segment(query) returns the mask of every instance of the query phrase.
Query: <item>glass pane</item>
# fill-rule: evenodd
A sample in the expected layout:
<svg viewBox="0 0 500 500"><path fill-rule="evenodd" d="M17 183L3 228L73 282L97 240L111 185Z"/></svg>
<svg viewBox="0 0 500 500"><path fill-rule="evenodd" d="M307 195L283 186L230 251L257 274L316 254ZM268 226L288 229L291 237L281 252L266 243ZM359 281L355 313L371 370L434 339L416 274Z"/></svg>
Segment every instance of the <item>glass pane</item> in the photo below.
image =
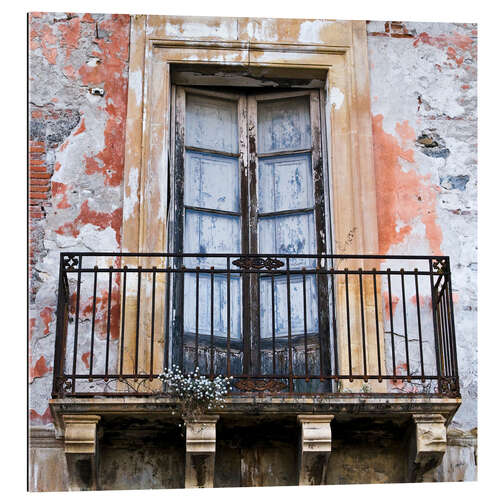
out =
<svg viewBox="0 0 500 500"><path fill-rule="evenodd" d="M187 94L186 99L186 129L185 142L186 146L192 146L226 152L238 153L238 145L237 103L233 101L202 96Z"/></svg>
<svg viewBox="0 0 500 500"><path fill-rule="evenodd" d="M185 214L184 243L184 253L240 253L240 217L236 216L205 213L192 210L186 209ZM219 258L206 258L196 259L197 263L192 259L185 258L184 262L187 267L194 265L199 265L205 267L213 266L219 268L226 266L226 260Z"/></svg>
<svg viewBox="0 0 500 500"><path fill-rule="evenodd" d="M318 333L318 316L316 276L306 276L305 290L306 294L306 325L304 323L304 284L302 275L291 275L290 280L290 295L291 329L292 335L304 334L307 325L307 334ZM288 336L288 314L287 291L287 276L277 276L274 281L275 337ZM261 278L260 286L261 294L260 325L262 338L272 338L272 278Z"/></svg>
<svg viewBox="0 0 500 500"><path fill-rule="evenodd" d="M259 212L273 212L294 209L312 208L314 204L310 153L297 155L259 159L258 180Z"/></svg>
<svg viewBox="0 0 500 500"><path fill-rule="evenodd" d="M227 275L214 275L213 322L214 336L220 336L227 337ZM212 312L211 297L211 278L209 274L200 274L199 281L199 309L198 330L199 334L211 335L211 316ZM184 328L187 333L196 333L196 274L186 272L184 286ZM230 318L231 328L230 337L235 340L241 337L241 281L239 276L232 276L230 287Z"/></svg>
<svg viewBox="0 0 500 500"><path fill-rule="evenodd" d="M230 211L240 211L238 160L234 158L228 158L207 154L187 151L186 155L185 178L185 204L202 208L207 208Z"/></svg>
<svg viewBox="0 0 500 500"><path fill-rule="evenodd" d="M314 216L312 212L311 213L276 216L263 218L259 220L259 252L264 253L301 254L315 253L316 247ZM298 268L307 266L306 259L291 259L289 267Z"/></svg>
<svg viewBox="0 0 500 500"><path fill-rule="evenodd" d="M309 96L259 102L258 107L258 153L265 153L311 148L311 132L309 106Z"/></svg>

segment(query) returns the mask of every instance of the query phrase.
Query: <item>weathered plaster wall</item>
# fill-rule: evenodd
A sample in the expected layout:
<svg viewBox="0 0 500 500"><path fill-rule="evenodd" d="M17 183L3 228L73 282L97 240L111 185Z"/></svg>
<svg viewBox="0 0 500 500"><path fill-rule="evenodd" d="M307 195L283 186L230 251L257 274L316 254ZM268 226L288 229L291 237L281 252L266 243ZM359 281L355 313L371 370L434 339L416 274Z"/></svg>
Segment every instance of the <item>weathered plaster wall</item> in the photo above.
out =
<svg viewBox="0 0 500 500"><path fill-rule="evenodd" d="M476 33L474 25L369 22L368 29L375 160L376 164L380 251L396 253L450 254L452 263L459 364L464 402L453 422L446 456L434 480L462 480L475 478L476 378L476 219ZM32 14L30 20L30 317L30 417L32 425L52 427L48 403L52 380L58 264L59 251L117 251L121 249L122 187L129 49L129 15ZM175 487L165 470L177 470L182 460L165 459L165 450L149 446L140 453L117 435L108 435L103 442L102 457L103 472L108 487ZM236 461L240 476L227 475L222 467L217 480L222 485L240 478L242 485L252 481L268 484L274 479L283 485L296 471L296 443L287 438L277 441L283 456L259 443L237 443L221 429L218 460ZM334 436L336 451L327 476L332 484L362 481L384 482L401 481L405 473L399 466L404 449L397 435L388 438L383 465L359 436L349 445ZM58 490L66 487L61 447L43 449L41 442L32 459L32 481L48 480L42 464L51 469L59 467ZM115 465L128 463L126 479ZM92 89L104 89L104 96L91 94ZM52 489L48 483L40 484L33 489ZM119 291L120 282L114 282L113 293ZM266 475L269 468L276 467L272 477ZM79 362L86 363L84 350ZM316 40L312 24L310 36Z"/></svg>
<svg viewBox="0 0 500 500"><path fill-rule="evenodd" d="M474 454L470 449L464 454L460 450L474 442L477 423L477 342L476 334L477 297L476 286L477 260L477 117L476 108L477 28L474 24L369 22L367 26L376 175L380 253L449 255L451 259L459 371L463 403L450 427L468 436L446 453L467 456L447 479L471 479L474 475ZM449 437L450 445L457 440ZM444 468L448 460L445 456Z"/></svg>
<svg viewBox="0 0 500 500"><path fill-rule="evenodd" d="M30 216L30 287L29 344L30 383L29 394L30 420L33 425L47 425L52 421L48 404L52 382L58 264L60 251L119 251L121 247L122 187L128 72L129 32L129 15L75 14L66 13L54 14L32 13L29 17L29 50ZM91 89L103 89L104 95L93 95L98 92ZM116 281L113 294L120 288ZM86 362L84 352L81 362Z"/></svg>

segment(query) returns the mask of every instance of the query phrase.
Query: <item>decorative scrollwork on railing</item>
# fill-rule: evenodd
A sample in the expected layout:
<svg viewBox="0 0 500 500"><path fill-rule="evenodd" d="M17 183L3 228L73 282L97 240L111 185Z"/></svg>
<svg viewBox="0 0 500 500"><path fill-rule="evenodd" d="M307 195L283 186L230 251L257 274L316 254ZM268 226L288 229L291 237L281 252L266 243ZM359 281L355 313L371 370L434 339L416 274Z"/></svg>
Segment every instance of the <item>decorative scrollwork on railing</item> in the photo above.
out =
<svg viewBox="0 0 500 500"><path fill-rule="evenodd" d="M63 258L63 265L65 270L74 270L75 268L79 263L79 257L77 256L69 256L65 255Z"/></svg>
<svg viewBox="0 0 500 500"><path fill-rule="evenodd" d="M61 396L65 393L70 392L70 391L72 387L72 380L67 377L63 376L59 376L56 378L55 387L55 392Z"/></svg>
<svg viewBox="0 0 500 500"><path fill-rule="evenodd" d="M278 392L288 387L288 384L277 380L253 379L241 379L234 383L234 386L238 389L244 392L252 392L256 391L261 392Z"/></svg>
<svg viewBox="0 0 500 500"><path fill-rule="evenodd" d="M448 272L449 271L446 259L433 259L433 262L432 267L440 274L444 274Z"/></svg>
<svg viewBox="0 0 500 500"><path fill-rule="evenodd" d="M449 397L460 397L460 390L458 382L454 379L444 378L440 380L440 392L444 394Z"/></svg>
<svg viewBox="0 0 500 500"><path fill-rule="evenodd" d="M268 258L254 257L242 257L232 262L232 264L243 269L248 269L246 270L255 269L259 270L262 269L273 270L285 266L284 262L274 258L266 257Z"/></svg>

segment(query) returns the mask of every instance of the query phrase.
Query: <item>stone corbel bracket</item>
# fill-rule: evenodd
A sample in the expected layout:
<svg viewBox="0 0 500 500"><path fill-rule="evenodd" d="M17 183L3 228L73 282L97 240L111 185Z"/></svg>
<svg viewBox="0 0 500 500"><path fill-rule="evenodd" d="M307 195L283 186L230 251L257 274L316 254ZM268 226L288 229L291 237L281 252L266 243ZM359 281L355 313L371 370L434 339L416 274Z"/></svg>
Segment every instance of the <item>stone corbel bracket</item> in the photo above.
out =
<svg viewBox="0 0 500 500"><path fill-rule="evenodd" d="M64 429L64 449L68 468L70 484L70 489L74 491L90 490L94 490L98 489L97 469L97 425L100 419L99 415L63 415Z"/></svg>
<svg viewBox="0 0 500 500"><path fill-rule="evenodd" d="M314 485L325 484L328 461L331 451L332 442L331 423L334 417L333 415L298 415L297 419L301 426L301 437L299 461L299 485Z"/></svg>
<svg viewBox="0 0 500 500"><path fill-rule="evenodd" d="M185 488L211 488L214 484L215 456L216 448L216 423L220 416L216 415L214 416L207 416L185 421L186 429L186 453Z"/></svg>
<svg viewBox="0 0 500 500"><path fill-rule="evenodd" d="M421 482L425 473L437 467L441 464L447 445L446 420L441 414L414 414L412 417L415 424L415 441L413 458L410 462L410 481L415 482Z"/></svg>

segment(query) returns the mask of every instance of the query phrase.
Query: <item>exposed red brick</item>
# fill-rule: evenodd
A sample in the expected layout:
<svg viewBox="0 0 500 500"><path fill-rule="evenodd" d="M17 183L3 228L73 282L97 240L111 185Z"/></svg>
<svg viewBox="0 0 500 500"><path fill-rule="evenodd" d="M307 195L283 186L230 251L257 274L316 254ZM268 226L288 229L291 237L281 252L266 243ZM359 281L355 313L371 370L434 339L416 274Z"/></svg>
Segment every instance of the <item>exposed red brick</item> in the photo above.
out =
<svg viewBox="0 0 500 500"><path fill-rule="evenodd" d="M46 186L49 181L47 180L49 179L43 179L33 178L30 180L30 184L40 186Z"/></svg>
<svg viewBox="0 0 500 500"><path fill-rule="evenodd" d="M40 159L30 158L29 162L30 166L30 167L36 165L42 165L46 162L44 160Z"/></svg>
<svg viewBox="0 0 500 500"><path fill-rule="evenodd" d="M30 174L30 178L43 179L50 179L51 177L52 176L48 173L44 172L31 172Z"/></svg>
<svg viewBox="0 0 500 500"><path fill-rule="evenodd" d="M30 185L29 189L31 194L32 193L36 192L39 193L47 192L51 189L50 188L49 186L42 186L34 185Z"/></svg>
<svg viewBox="0 0 500 500"><path fill-rule="evenodd" d="M34 192L30 194L30 198L35 199L43 200L47 200L48 198L48 197L46 193L42 193Z"/></svg>

